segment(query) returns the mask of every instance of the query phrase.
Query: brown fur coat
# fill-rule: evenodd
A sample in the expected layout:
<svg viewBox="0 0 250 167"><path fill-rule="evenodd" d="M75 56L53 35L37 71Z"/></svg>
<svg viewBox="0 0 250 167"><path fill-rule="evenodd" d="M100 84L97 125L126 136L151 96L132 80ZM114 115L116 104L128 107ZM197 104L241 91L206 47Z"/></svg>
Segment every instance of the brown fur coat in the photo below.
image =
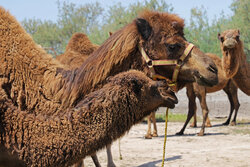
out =
<svg viewBox="0 0 250 167"><path fill-rule="evenodd" d="M165 85L160 82L153 81L147 77L142 72L134 71L119 73L116 77L110 78L108 83L101 89L91 93L74 108L63 110L52 116L45 114L36 115L28 112L18 110L1 89L1 108L0 112L1 118L1 140L7 149L14 152L14 154L24 161L29 166L56 166L69 165L88 155L92 154L123 135L135 124L139 122L153 110L161 106L168 106L173 108L177 100L173 92L166 90Z"/></svg>

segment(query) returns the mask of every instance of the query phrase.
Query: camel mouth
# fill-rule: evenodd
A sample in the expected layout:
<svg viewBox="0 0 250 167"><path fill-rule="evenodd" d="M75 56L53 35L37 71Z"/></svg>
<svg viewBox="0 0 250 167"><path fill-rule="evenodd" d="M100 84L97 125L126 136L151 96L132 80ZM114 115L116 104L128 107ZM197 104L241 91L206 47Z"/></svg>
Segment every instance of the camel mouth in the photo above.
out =
<svg viewBox="0 0 250 167"><path fill-rule="evenodd" d="M159 88L160 94L164 100L164 106L165 106L172 109L172 108L176 107L175 106L178 102L178 100L174 92L169 88L165 88L167 87L163 88Z"/></svg>

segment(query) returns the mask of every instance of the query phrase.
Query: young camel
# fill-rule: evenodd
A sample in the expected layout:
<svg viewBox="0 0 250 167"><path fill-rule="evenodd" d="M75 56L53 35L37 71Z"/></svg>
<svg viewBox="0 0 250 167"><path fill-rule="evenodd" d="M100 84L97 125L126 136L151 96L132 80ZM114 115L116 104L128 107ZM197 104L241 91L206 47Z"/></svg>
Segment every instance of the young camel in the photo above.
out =
<svg viewBox="0 0 250 167"><path fill-rule="evenodd" d="M138 123L153 110L161 106L165 106L173 108L177 102L177 98L171 90L167 88L165 83L158 81L154 81L149 78L143 73L132 69L131 71L118 74L108 80L108 83L104 85L101 89L95 91L88 94L84 100L80 101L76 107L63 110L52 115L42 114L37 115L27 111L22 111L17 108L9 98L4 89L0 89L0 108L1 120L0 129L2 139L1 144L4 143L7 150L4 155L9 155L12 149L15 153L10 157L19 157L26 166L67 166L97 151L113 141L124 135L133 125Z"/></svg>
<svg viewBox="0 0 250 167"><path fill-rule="evenodd" d="M246 56L244 52L243 42L240 39L240 31L236 29L231 29L218 34L218 38L220 41L220 45L222 52L223 55L222 60L222 65L223 71L224 71L227 78L231 78L239 89L249 96L250 96L250 65L247 61Z"/></svg>

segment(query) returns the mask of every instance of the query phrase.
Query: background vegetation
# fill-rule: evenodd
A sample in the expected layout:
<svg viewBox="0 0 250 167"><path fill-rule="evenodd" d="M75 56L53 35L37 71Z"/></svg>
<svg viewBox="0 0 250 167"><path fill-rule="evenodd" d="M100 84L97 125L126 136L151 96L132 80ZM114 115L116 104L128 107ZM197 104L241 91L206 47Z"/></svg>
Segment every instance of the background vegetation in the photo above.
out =
<svg viewBox="0 0 250 167"><path fill-rule="evenodd" d="M146 8L164 12L173 12L174 8L171 4L167 4L165 0L145 0L141 2L132 3L126 7L122 6L121 3L117 3L105 10L98 2L94 3L90 3L83 5L77 5L73 3L65 2L60 2L58 0L57 4L59 12L57 21L55 22L48 20L43 21L38 19L26 19L21 22L26 31L32 35L34 40L39 44L44 47L54 48L58 54L63 53L66 45L74 32L82 32L88 35L91 41L96 44L101 44L108 36L108 32L113 32L117 30L133 20L137 15L137 13ZM218 17L213 20L208 20L207 12L204 7L196 8L191 9L191 16L188 24L185 28L185 36L187 40L193 43L197 46L199 46L202 51L214 53L221 56L221 52L219 46L219 41L217 38L217 34L227 29L239 29L241 34L241 38L244 42L244 48L249 62L250 60L250 0L234 0L230 7L233 12L233 16L225 16L223 13Z"/></svg>

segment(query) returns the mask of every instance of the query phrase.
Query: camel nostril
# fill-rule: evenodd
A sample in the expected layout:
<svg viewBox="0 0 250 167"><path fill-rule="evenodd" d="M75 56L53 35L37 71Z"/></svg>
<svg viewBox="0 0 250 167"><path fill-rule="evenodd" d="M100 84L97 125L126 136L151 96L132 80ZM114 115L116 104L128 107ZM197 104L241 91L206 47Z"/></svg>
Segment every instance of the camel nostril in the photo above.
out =
<svg viewBox="0 0 250 167"><path fill-rule="evenodd" d="M208 70L216 74L218 73L218 70L216 66L210 65L209 64Z"/></svg>

